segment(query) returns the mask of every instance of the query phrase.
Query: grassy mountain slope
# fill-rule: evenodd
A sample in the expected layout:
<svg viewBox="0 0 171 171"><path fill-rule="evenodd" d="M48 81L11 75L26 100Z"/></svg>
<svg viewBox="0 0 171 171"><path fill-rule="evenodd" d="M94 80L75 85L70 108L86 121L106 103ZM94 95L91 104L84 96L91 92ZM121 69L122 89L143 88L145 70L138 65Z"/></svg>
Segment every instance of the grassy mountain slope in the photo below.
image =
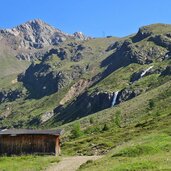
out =
<svg viewBox="0 0 171 171"><path fill-rule="evenodd" d="M27 68L30 63L26 61L20 61L16 59L15 54L16 56L16 51L8 45L8 43L2 39L0 39L1 43L0 48L0 78L7 77L7 76L16 74L16 75L22 72Z"/></svg>
<svg viewBox="0 0 171 171"><path fill-rule="evenodd" d="M80 170L119 170L167 170L171 169L170 161L171 157L170 131L171 129L170 125L171 121L171 110L170 106L171 98L171 94L170 81L156 88L129 101L123 103L113 108L102 111L75 122L80 122L84 135L79 138L71 139L64 143L63 148L65 154L82 154L86 155L99 154L104 154L108 153L107 155L98 161L94 162L89 162L81 167ZM68 130L72 130L72 128L75 123L71 123L64 129ZM119 125L117 120L118 112L120 117ZM154 104L150 105L153 100Z"/></svg>
<svg viewBox="0 0 171 171"><path fill-rule="evenodd" d="M84 41L78 41L68 40L56 46L50 47L50 49L45 52L40 53L41 57L32 64L29 67L23 75L19 77L17 83L4 86L6 91L11 89L19 91L19 98L16 96L16 101L6 98L0 107L3 118L0 123L2 127L8 126L23 127L55 127L60 125L102 110L110 107L114 92L119 91L117 102L117 104L122 103L141 94L145 93L161 85L170 79L169 73L163 76L161 72L165 71L167 66L170 66L170 43L169 30L171 30L170 25L157 24L140 28L137 34L124 38L120 39L112 37L113 38L92 39ZM141 78L141 74L150 67L153 67L146 75ZM42 122L42 117L47 116L50 112L53 116ZM8 79L5 78L3 82L7 82L5 80L9 83ZM86 87L81 91L81 85ZM131 81L135 77L137 81Z"/></svg>
<svg viewBox="0 0 171 171"><path fill-rule="evenodd" d="M97 136L97 140L99 137L99 139L103 137L103 133L104 133L104 139L107 132L100 132L103 128L105 124L106 124L114 130L114 132L118 134L117 137L115 137L116 135L115 133L113 138L119 138L119 141L116 143L120 143L120 141L124 141L124 138L132 136L128 134L124 137L119 135L118 130L123 130L127 132L127 130L130 126L130 130L135 127L135 130L147 125L154 122L155 124L163 118L170 118L170 102L171 96L170 81L167 82L167 83L151 90L130 100L120 104L115 107L101 111L95 114L85 117L78 121L79 122L80 122L82 128L84 128L84 131L90 133L89 136L86 136L87 140L83 138L83 142L86 143L91 143L88 139L94 141L94 136ZM118 129L116 123L116 116L119 114L120 119L119 124L121 128ZM66 126L66 130L71 130L73 125L69 124ZM94 133L99 130L100 137L98 134L94 135ZM107 139L111 142L115 143L115 141L113 140ZM107 135L112 136L112 133ZM153 105L151 105L151 100L153 103ZM94 131L93 135L90 134ZM91 151L89 148L87 151ZM169 122L169 119L166 121ZM87 145L87 146L92 147L88 145ZM83 150L85 150L84 147ZM93 124L96 123L95 125ZM149 131L151 130L150 128Z"/></svg>
<svg viewBox="0 0 171 171"><path fill-rule="evenodd" d="M29 63L24 61L19 61L14 58L16 57L6 56L3 55L2 58L0 55L0 78L7 77L7 76L16 74L17 75L22 72L27 68Z"/></svg>
<svg viewBox="0 0 171 171"><path fill-rule="evenodd" d="M82 78L76 78L76 80L70 79L68 85L64 87L59 91L50 95L45 96L39 99L28 99L24 96L20 98L15 101L7 101L1 104L0 108L2 116L7 115L2 121L1 124L2 127L10 126L21 127L37 127L41 125L41 116L49 112L53 111L54 108L60 104L60 102L72 85L76 82ZM66 60L60 60L60 57L56 55L52 55L46 60L42 62L40 61L35 61L35 65L40 66L40 71L45 67L49 66L49 72L63 72L67 74L71 71L74 66L78 66L83 69L86 65L90 65L90 71L85 72L80 76L84 79L89 79L95 75L100 72L100 68L98 66L101 60L106 57L101 53L114 41L118 38L109 38L107 39L93 39L83 42L75 42L79 46L80 44L87 49L91 48L91 52L90 50L83 52L83 60L76 62L70 61L71 57L69 52ZM13 84L11 84L11 81L16 79L16 75L10 77L6 77L2 79L2 83L0 83L1 87L6 90L13 89L20 89L25 92L25 94L29 93L23 86L22 82L16 82ZM73 42L67 41L58 46L61 48L66 49L66 52L73 48L67 45ZM46 79L49 84L50 82L45 76L45 81ZM32 93L37 93L34 88ZM58 63L61 64L58 66L54 66ZM86 54L89 53L89 56ZM37 83L40 85L40 82ZM42 86L44 87L44 83ZM46 70L45 73L46 76Z"/></svg>

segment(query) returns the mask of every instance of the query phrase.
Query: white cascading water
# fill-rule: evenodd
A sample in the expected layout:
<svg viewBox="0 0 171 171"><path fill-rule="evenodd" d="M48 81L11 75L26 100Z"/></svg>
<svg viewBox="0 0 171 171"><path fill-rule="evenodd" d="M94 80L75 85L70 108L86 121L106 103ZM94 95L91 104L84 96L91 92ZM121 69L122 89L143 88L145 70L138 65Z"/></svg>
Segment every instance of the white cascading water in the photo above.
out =
<svg viewBox="0 0 171 171"><path fill-rule="evenodd" d="M111 107L113 107L116 103L117 98L119 91L116 91L113 96L112 104Z"/></svg>
<svg viewBox="0 0 171 171"><path fill-rule="evenodd" d="M140 76L143 77L149 70L153 68L153 66L150 66L149 68L142 72Z"/></svg>

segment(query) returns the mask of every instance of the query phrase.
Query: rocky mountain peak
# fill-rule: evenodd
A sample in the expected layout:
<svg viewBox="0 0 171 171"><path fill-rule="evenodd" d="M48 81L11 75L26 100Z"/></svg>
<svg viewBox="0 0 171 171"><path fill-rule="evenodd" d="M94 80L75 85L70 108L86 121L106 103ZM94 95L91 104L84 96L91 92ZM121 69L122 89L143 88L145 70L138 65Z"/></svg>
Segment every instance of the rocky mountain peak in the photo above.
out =
<svg viewBox="0 0 171 171"><path fill-rule="evenodd" d="M90 39L91 38L86 36L81 32L76 32L72 35L77 39L84 40Z"/></svg>
<svg viewBox="0 0 171 171"><path fill-rule="evenodd" d="M13 29L15 29L22 32L30 31L39 32L47 30L52 31L57 31L57 29L56 29L43 21L39 19L33 19L35 20L31 20L25 23L20 25L15 28Z"/></svg>
<svg viewBox="0 0 171 171"><path fill-rule="evenodd" d="M11 29L6 29L6 32L14 36L19 43L19 48L27 48L25 49L32 48L42 48L49 45L54 45L65 40L66 40L69 35L64 33L61 31L51 26L39 19L35 19L27 22L16 27Z"/></svg>
<svg viewBox="0 0 171 171"><path fill-rule="evenodd" d="M72 39L85 40L88 38L82 34L84 33L78 32L77 32L72 35L70 35L61 31L61 30L54 28L56 27L51 26L43 21L39 19L35 19L27 22L11 29L5 29L0 31L1 36L8 39L9 43L10 38L14 40L12 43L17 41L18 47L19 48L29 49L33 48L38 49L51 45L56 45L68 39Z"/></svg>

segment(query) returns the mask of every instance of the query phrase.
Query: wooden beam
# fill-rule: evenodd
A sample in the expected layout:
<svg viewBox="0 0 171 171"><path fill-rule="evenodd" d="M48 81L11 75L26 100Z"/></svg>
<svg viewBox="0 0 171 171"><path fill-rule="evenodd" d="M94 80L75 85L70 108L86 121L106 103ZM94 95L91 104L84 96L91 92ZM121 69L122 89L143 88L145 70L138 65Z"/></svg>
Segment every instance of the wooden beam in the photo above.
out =
<svg viewBox="0 0 171 171"><path fill-rule="evenodd" d="M56 138L55 152L56 157L57 156L61 155L60 144L60 139L58 135Z"/></svg>

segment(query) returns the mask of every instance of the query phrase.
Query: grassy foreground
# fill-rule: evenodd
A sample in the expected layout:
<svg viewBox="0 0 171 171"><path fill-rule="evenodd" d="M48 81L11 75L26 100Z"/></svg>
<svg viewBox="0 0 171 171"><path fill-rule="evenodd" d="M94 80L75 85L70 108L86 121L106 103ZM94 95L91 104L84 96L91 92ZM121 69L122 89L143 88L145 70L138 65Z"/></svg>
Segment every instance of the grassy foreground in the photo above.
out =
<svg viewBox="0 0 171 171"><path fill-rule="evenodd" d="M167 134L152 133L152 134L139 138L138 139L121 145L114 149L106 156L98 161L90 161L80 167L79 171L90 171L88 170L97 171L101 170L106 171L144 171L148 170L152 171L167 170L167 171L171 170L171 137Z"/></svg>
<svg viewBox="0 0 171 171"><path fill-rule="evenodd" d="M37 171L44 170L49 164L59 162L59 158L58 157L50 156L43 156L29 155L27 156L22 156L4 157L0 157L0 171Z"/></svg>

